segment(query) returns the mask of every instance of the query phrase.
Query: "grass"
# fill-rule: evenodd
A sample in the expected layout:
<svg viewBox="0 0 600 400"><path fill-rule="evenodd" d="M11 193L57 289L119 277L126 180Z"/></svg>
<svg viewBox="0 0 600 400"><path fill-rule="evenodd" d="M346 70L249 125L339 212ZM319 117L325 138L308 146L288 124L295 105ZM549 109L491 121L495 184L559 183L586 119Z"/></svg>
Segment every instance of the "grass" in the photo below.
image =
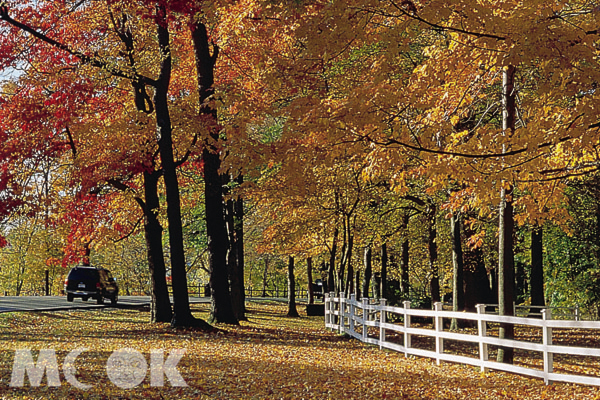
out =
<svg viewBox="0 0 600 400"><path fill-rule="evenodd" d="M401 354L362 344L325 330L322 317L287 318L285 306L272 303L249 303L249 321L237 326L218 326L219 330L211 333L189 330L173 330L166 324L148 324L148 312L138 310L110 309L36 313L0 313L0 398L5 399L349 399L588 399L600 398L600 388L560 384L547 386L540 380L496 372L481 374L476 368L446 363L438 366L431 360L405 357ZM143 354L149 364L151 349L185 349L186 353L176 367L189 387L173 387L167 382L164 387L150 387L150 372L139 386L124 390L111 382L106 371L107 362L113 351L129 347ZM61 372L61 387L48 387L45 377L39 387L31 387L26 377L24 387L14 388L9 386L16 349L31 349L35 359L39 349L55 349L59 368L69 352L82 347L88 349L76 359L77 380L93 386L86 391L70 386ZM207 318L208 304L193 305L196 316Z"/></svg>

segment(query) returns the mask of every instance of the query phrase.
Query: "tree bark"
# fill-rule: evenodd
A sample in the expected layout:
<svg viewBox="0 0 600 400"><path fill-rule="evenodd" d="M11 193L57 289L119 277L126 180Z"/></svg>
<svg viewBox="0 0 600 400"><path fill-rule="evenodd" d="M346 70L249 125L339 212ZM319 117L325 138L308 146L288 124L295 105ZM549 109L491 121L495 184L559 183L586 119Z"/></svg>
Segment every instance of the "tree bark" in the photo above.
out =
<svg viewBox="0 0 600 400"><path fill-rule="evenodd" d="M238 278L239 290L241 297L241 303L240 314L243 315L243 320L247 319L245 315L246 311L245 302L245 257L244 250L245 246L244 235L244 202L243 197L239 196L234 202L234 219L235 241L236 245L235 247L237 254L236 254ZM244 180L244 176L240 174L235 180L238 185L242 184Z"/></svg>
<svg viewBox="0 0 600 400"><path fill-rule="evenodd" d="M476 312L476 304L488 304L497 302L497 289L494 293L490 287L490 282L486 268L482 246L472 249L467 247L463 252L464 274L464 282L465 310L469 312ZM466 238L470 238L477 232L463 225ZM495 276L492 271L492 276Z"/></svg>
<svg viewBox="0 0 600 400"><path fill-rule="evenodd" d="M405 213L402 218L402 223L403 237L401 245L401 288L403 295L404 301L409 299L410 284L409 283L409 238L408 229L409 217L408 213Z"/></svg>
<svg viewBox="0 0 600 400"><path fill-rule="evenodd" d="M545 306L544 287L543 260L543 230L541 226L536 226L532 229L531 236L531 265L530 286L531 305L540 306Z"/></svg>
<svg viewBox="0 0 600 400"><path fill-rule="evenodd" d="M381 261L380 284L380 294L381 298L388 299L387 286L387 265L388 261L387 250L387 244L383 242L381 249Z"/></svg>
<svg viewBox="0 0 600 400"><path fill-rule="evenodd" d="M339 233L337 226L334 231L333 239L330 254L330 258L328 267L327 290L329 293L334 292L336 287L335 280L335 263L337 248L337 240Z"/></svg>
<svg viewBox="0 0 600 400"><path fill-rule="evenodd" d="M221 164L219 150L216 144L219 140L219 130L217 124L217 110L210 105L214 91L214 69L219 50L216 46L212 46L213 54L210 54L210 47L206 26L199 21L192 20L192 38L195 52L199 97L200 114L213 126L208 126L210 137L204 144L202 155L204 166L206 224L207 230L211 296L211 308L210 321L222 323L239 324L233 309L229 288L227 262L228 239L223 208L223 179L219 172Z"/></svg>
<svg viewBox="0 0 600 400"><path fill-rule="evenodd" d="M229 279L231 300L233 311L237 320L245 320L245 309L243 297L243 282L240 286L240 274L238 260L237 241L235 228L234 205L234 199L228 199L225 203L225 212L228 237L228 247L226 259Z"/></svg>
<svg viewBox="0 0 600 400"><path fill-rule="evenodd" d="M501 192L499 219L499 249L498 272L498 292L499 314L510 316L514 315L514 285L515 287L513 236L514 224L512 198L512 188L502 187ZM516 113L514 80L515 66L507 66L503 72L503 129L506 135L508 131L515 132L515 119ZM501 347L498 351L497 361L509 364L513 364L514 349L510 347L505 348ZM499 338L514 339L514 324L500 324Z"/></svg>
<svg viewBox="0 0 600 400"><path fill-rule="evenodd" d="M159 171L148 172L144 171L144 194L145 200L142 205L145 217L145 235L147 254L151 280L151 322L171 322L173 315L166 280L166 267L164 259L162 239L162 227L158 219L159 200L158 191L158 182L160 175Z"/></svg>
<svg viewBox="0 0 600 400"><path fill-rule="evenodd" d="M295 285L294 266L294 257L289 256L288 263L288 310L287 317L299 317L296 305L295 292L296 283Z"/></svg>
<svg viewBox="0 0 600 400"><path fill-rule="evenodd" d="M241 199L228 199L225 203L225 214L228 237L227 264L230 286L230 292L232 305L235 316L239 320L247 320L245 313L244 273L243 268L244 263L243 256L243 205L240 207ZM226 179L224 187L227 195L229 191L227 184L230 182L229 175L223 175ZM235 182L241 182L238 176Z"/></svg>
<svg viewBox="0 0 600 400"><path fill-rule="evenodd" d="M452 250L453 278L453 311L464 311L465 307L464 288L464 267L461 234L461 222L460 213L453 213L450 219ZM457 329L463 325L457 319L453 319L451 323L451 329Z"/></svg>
<svg viewBox="0 0 600 400"><path fill-rule="evenodd" d="M353 243L353 235L349 233L348 237L348 241L346 249L344 256L344 264L347 265L347 279L345 291L347 299L353 291L354 279L354 273L352 261Z"/></svg>
<svg viewBox="0 0 600 400"><path fill-rule="evenodd" d="M345 256L347 247L347 240L346 231L344 228L344 239L341 250L340 266L337 272L336 294L340 293L343 294L345 289L344 282L345 264L346 260Z"/></svg>
<svg viewBox="0 0 600 400"><path fill-rule="evenodd" d="M364 250L364 273L362 285L362 293L363 297L368 298L369 296L369 289L372 277L372 251L370 246L366 246Z"/></svg>
<svg viewBox="0 0 600 400"><path fill-rule="evenodd" d="M437 265L438 252L437 247L437 242L436 235L437 237L436 224L436 205L431 204L427 213L428 223L428 242L429 264L432 275L430 283L430 288L432 300L432 304L441 301L440 293L439 272Z"/></svg>

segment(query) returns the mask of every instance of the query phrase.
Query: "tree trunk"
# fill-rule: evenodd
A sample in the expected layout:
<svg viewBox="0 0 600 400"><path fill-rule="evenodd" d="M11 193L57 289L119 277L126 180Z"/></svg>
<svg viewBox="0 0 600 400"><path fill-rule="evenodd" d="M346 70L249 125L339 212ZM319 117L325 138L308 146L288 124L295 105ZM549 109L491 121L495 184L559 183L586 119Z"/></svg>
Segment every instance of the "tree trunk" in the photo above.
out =
<svg viewBox="0 0 600 400"><path fill-rule="evenodd" d="M239 290L241 297L241 306L240 311L243 321L247 319L245 315L246 311L245 302L245 259L244 248L245 244L244 239L244 200L240 195L234 202L234 219L235 243L237 266ZM242 184L244 180L244 176L240 174L235 180L238 185Z"/></svg>
<svg viewBox="0 0 600 400"><path fill-rule="evenodd" d="M370 284L372 277L372 254L371 247L367 246L364 250L364 273L362 285L362 293L363 297L368 298L369 296L369 290Z"/></svg>
<svg viewBox="0 0 600 400"><path fill-rule="evenodd" d="M225 213L228 238L228 247L226 259L229 279L231 300L233 311L237 320L245 320L245 310L243 296L243 284L240 286L240 276L238 260L237 241L235 229L234 204L234 199L230 199L225 202Z"/></svg>
<svg viewBox="0 0 600 400"><path fill-rule="evenodd" d="M381 272L377 272L373 274L372 282L373 296L374 299L378 299L382 298L381 293Z"/></svg>
<svg viewBox="0 0 600 400"><path fill-rule="evenodd" d="M240 211L243 216L243 207L239 207L240 199L228 199L225 203L225 214L228 237L227 264L230 286L230 293L233 310L237 320L247 320L245 313L244 275L243 268L243 229L239 226L243 224L240 217ZM230 182L229 175L224 175L225 180L224 187L229 195L227 184ZM239 178L235 181L239 182Z"/></svg>
<svg viewBox="0 0 600 400"><path fill-rule="evenodd" d="M451 231L452 251L453 277L453 311L464 311L465 307L464 288L464 279L463 275L464 269L461 234L461 222L460 213L452 213L450 220ZM459 329L463 324L456 319L453 319L451 323L451 329Z"/></svg>
<svg viewBox="0 0 600 400"><path fill-rule="evenodd" d="M512 189L502 187L501 192L499 219L499 249L498 272L498 292L499 314L510 316L514 315L514 287L515 283L514 270L513 232L514 228L512 197ZM515 101L514 76L515 72L514 66L507 66L503 72L503 129L506 135L508 130L514 133L516 112ZM513 364L514 348L502 348L498 349L497 361L509 364ZM514 324L500 324L499 338L514 339Z"/></svg>
<svg viewBox="0 0 600 400"><path fill-rule="evenodd" d="M328 272L327 285L328 283L327 291L330 293L335 291L335 263L337 248L337 239L339 232L337 226L334 231L333 240L331 249L330 254L330 258L328 268Z"/></svg>
<svg viewBox="0 0 600 400"><path fill-rule="evenodd" d="M531 305L541 306L545 306L544 287L543 260L543 230L541 226L535 226L531 233L531 264L530 287Z"/></svg>
<svg viewBox="0 0 600 400"><path fill-rule="evenodd" d="M296 305L295 290L294 262L294 257L290 256L288 262L288 310L287 317L299 317Z"/></svg>
<svg viewBox="0 0 600 400"><path fill-rule="evenodd" d="M403 216L402 221L403 239L401 245L401 288L403 295L404 300L409 300L409 293L410 289L409 278L409 237L408 230L409 216L407 212Z"/></svg>
<svg viewBox="0 0 600 400"><path fill-rule="evenodd" d="M437 265L437 261L438 255L436 234L437 236L436 225L436 206L432 204L428 212L428 242L429 264L432 275L430 283L430 288L432 300L432 304L441 301L440 292L439 273Z"/></svg>
<svg viewBox="0 0 600 400"><path fill-rule="evenodd" d="M346 260L345 256L347 247L347 238L344 233L344 240L341 251L342 255L340 259L340 266L337 272L336 294L344 293L344 282L345 264Z"/></svg>
<svg viewBox="0 0 600 400"><path fill-rule="evenodd" d="M162 237L162 227L158 219L159 200L158 191L158 182L160 175L159 171L148 172L144 171L144 192L145 200L143 203L143 209L145 217L145 236L147 252L147 257L150 271L151 283L151 322L170 322L173 316L166 280L166 268L164 259Z"/></svg>
<svg viewBox="0 0 600 400"><path fill-rule="evenodd" d="M229 288L227 262L228 239L223 208L223 179L219 172L221 164L219 150L210 141L218 142L219 136L217 113L216 109L209 104L214 92L214 68L218 53L218 47L212 46L213 54L211 55L207 30L205 25L198 21L194 20L192 26L192 38L195 52L199 97L200 114L209 118L205 118L213 126L208 126L211 140L204 143L202 154L202 160L204 164L206 225L207 229L211 294L211 308L210 321L222 323L239 324L233 309Z"/></svg>
<svg viewBox="0 0 600 400"><path fill-rule="evenodd" d="M463 253L464 275L464 296L465 310L469 312L476 312L476 304L488 304L497 302L497 291L494 293L490 287L490 282L485 265L483 250L481 247L471 249L467 247ZM469 240L476 232L468 227L464 226L465 235ZM491 275L494 276L493 272Z"/></svg>
<svg viewBox="0 0 600 400"><path fill-rule="evenodd" d="M314 304L313 276L312 271L313 267L312 262L312 258L308 257L306 261L307 265L308 290L308 304Z"/></svg>
<svg viewBox="0 0 600 400"><path fill-rule="evenodd" d="M388 299L387 286L387 264L388 260L387 251L387 244L383 242L381 249L381 261L380 284L380 290L379 290L381 298Z"/></svg>
<svg viewBox="0 0 600 400"><path fill-rule="evenodd" d="M168 95L171 73L171 55L167 16L165 7L158 5L157 10L157 35L161 57L159 77L155 86L154 103L156 117L158 145L164 176L163 176L166 194L167 210L167 217L169 225L169 239L171 259L171 270L173 293L173 313L172 326L195 326L209 328L208 324L203 321L193 317L190 310L183 239L179 188L173 149L172 128L168 104Z"/></svg>
<svg viewBox="0 0 600 400"><path fill-rule="evenodd" d="M348 237L348 241L345 252L344 257L344 264L347 265L347 279L345 292L347 299L353 291L354 279L354 273L352 261L353 243L353 235L349 233Z"/></svg>

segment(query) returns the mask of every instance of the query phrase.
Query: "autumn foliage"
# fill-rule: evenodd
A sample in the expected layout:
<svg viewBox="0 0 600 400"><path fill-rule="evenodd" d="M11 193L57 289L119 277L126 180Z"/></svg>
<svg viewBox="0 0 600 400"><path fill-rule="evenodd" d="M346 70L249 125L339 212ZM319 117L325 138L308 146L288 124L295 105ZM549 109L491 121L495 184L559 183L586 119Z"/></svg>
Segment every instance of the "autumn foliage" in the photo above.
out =
<svg viewBox="0 0 600 400"><path fill-rule="evenodd" d="M268 258L314 260L328 290L352 292L396 301L417 299L423 306L453 296L456 308L472 310L475 303L495 303L505 287L521 288L506 302L566 304L585 292L586 313L598 315L600 205L597 201L600 115L598 109L600 9L588 1L447 0L399 1L346 0L285 2L254 0L208 2L196 0L60 1L3 1L0 6L0 69L4 74L0 98L0 220L6 220L5 236L23 221L35 217L52 238L47 264L67 266L100 254L113 244L144 236L153 285L160 280L167 309L166 272L175 286L175 313L193 321L187 302L187 280L193 267L201 271L193 285L209 283L213 301L212 320L234 323L243 318L243 302L234 315L231 299L245 279L267 285ZM241 227L246 229L250 271L233 277ZM585 245L562 236L585 231ZM231 205L242 198L246 205L234 212ZM577 289L560 285L566 281L579 281ZM505 286L503 268L514 274ZM375 270L366 254L377 253Z"/></svg>

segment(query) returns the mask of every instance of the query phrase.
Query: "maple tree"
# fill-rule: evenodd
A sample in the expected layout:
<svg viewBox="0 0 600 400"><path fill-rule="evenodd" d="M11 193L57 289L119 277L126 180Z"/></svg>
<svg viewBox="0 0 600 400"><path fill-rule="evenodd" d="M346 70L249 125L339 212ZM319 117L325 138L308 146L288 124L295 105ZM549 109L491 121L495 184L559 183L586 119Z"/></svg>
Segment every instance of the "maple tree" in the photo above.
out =
<svg viewBox="0 0 600 400"><path fill-rule="evenodd" d="M171 11L191 15L192 39L196 52L201 115L207 115L209 124L216 124L216 115L213 107L205 103L212 95L212 70L217 53L209 54L206 29L202 22L193 19L195 11L194 4L184 2L167 4L157 1L155 13L147 16L153 18L157 36L156 49L158 61L155 62L157 79L150 78L138 69L138 64L143 65L141 61L135 59L133 35L129 29L125 11L121 20L122 28L114 27L116 34L124 44L128 55L124 60L124 65L114 65L113 61L57 41L33 28L18 21L10 16L8 6L2 6L2 19L17 29L25 31L46 44L86 65L98 68L108 75L129 80L133 88L136 108L140 111L155 114L157 142L166 194L172 272L174 288L174 324L197 324L189 312L181 220L179 190L176 172L177 163L174 158L173 128L169 107L169 86L171 82L172 66L171 42L168 24ZM206 191L208 232L210 253L217 258L211 261L211 276L215 311L214 316L216 320L234 322L236 317L231 317L225 267L224 252L221 248L226 241L222 211L221 177L218 173L219 155L205 144L203 154ZM152 100L147 93L147 86L154 90ZM107 33L106 28L101 28L102 32ZM144 15L144 8L138 10ZM73 11L84 4L80 3ZM93 16L94 7L90 5ZM113 25L117 25L113 17ZM15 8L17 13L22 10Z"/></svg>
<svg viewBox="0 0 600 400"><path fill-rule="evenodd" d="M233 243L244 235L235 231L233 200L240 192L254 203L253 222L259 221L264 237L258 251L328 259L328 289L355 293L363 270L362 292L367 295L373 269L356 249L376 248L381 295L391 298L395 290L386 282L399 279L401 295L408 299L420 290L435 302L448 292L448 276L453 276L456 309L469 308L491 295L489 280L495 293L505 293L506 313L511 314L515 243L511 243L514 229L519 233L556 219L566 226L565 195L568 180L591 174L598 166L597 68L598 10L587 3L575 1L538 2L408 1L401 2L352 0L287 4L275 2L203 3L191 1L142 2L143 7L124 1L122 19L114 19L110 36L101 22L92 33L110 44L94 51L72 31L64 37L69 46L55 52L41 51L48 46L33 40L34 48L42 54L35 67L78 61L83 76L94 68L122 91L121 95L104 99L105 107L118 102L130 104L105 129L133 132L135 123L147 124L139 131L146 148L112 158L107 155L119 146L107 146L106 158L88 156L92 149L79 142L92 139L76 126L78 102L97 100L92 94L84 99L53 92L48 109L37 112L57 112L59 138L65 139L65 114L81 156L82 171L98 180L103 164L118 172L116 184L130 191L144 186L153 197L135 200L148 207L147 223L157 215L155 184L164 170L173 265L185 266L176 168L190 152L198 159L205 185L204 206L214 320L234 323L243 317L243 291L235 281L243 272L227 273L227 266L236 266ZM46 4L50 20L31 10L34 26L54 28L68 2ZM543 303L539 236L532 235L531 247L535 249L535 290L531 290L532 304ZM247 180L223 205L223 186L238 175ZM16 39L1 47L12 58L25 42ZM85 3L91 17L105 3ZM182 283L185 268L175 269L174 282ZM176 305L184 321L187 317L184 299ZM512 117L502 118L509 102L515 105ZM500 247L492 238L497 231L507 240ZM502 78L510 71L513 89L508 89ZM71 86L73 92L83 93L88 83ZM441 216L452 217L453 229ZM462 281L467 289L461 302ZM161 231L157 224L146 232ZM235 311L231 302L236 287Z"/></svg>
<svg viewBox="0 0 600 400"><path fill-rule="evenodd" d="M466 2L391 3L384 2L374 7L358 2L355 8L333 2L300 6L292 11L281 8L270 11L280 20L295 21L285 24L301 44L270 52L271 61L260 63L254 78L265 86L255 85L260 91L287 93L275 99L266 114L279 116L284 123L282 157L289 157L293 149L313 149L332 144L326 149L336 156L343 145L345 151L356 149L352 143L362 139L374 145L368 156L370 174L391 173L393 186L401 195L410 185L410 179L415 176L431 181L429 191L446 190L449 180L464 187L449 199L452 210L463 207L478 209L481 215L495 215L502 181L514 185L514 206L518 209L517 222L565 218L560 206L564 184L559 178L588 173L598 165L595 159L597 116L588 106L594 102L596 73L585 61L594 53L596 11L578 12L590 6L573 2L525 5L519 2L503 2L501 6L486 4L476 5ZM503 66L518 64L517 80L519 109L518 128L510 135L504 135L501 123L501 78ZM481 243L479 232L469 232L469 241ZM481 258L481 251L471 250L473 260ZM290 176L295 176L291 160Z"/></svg>

